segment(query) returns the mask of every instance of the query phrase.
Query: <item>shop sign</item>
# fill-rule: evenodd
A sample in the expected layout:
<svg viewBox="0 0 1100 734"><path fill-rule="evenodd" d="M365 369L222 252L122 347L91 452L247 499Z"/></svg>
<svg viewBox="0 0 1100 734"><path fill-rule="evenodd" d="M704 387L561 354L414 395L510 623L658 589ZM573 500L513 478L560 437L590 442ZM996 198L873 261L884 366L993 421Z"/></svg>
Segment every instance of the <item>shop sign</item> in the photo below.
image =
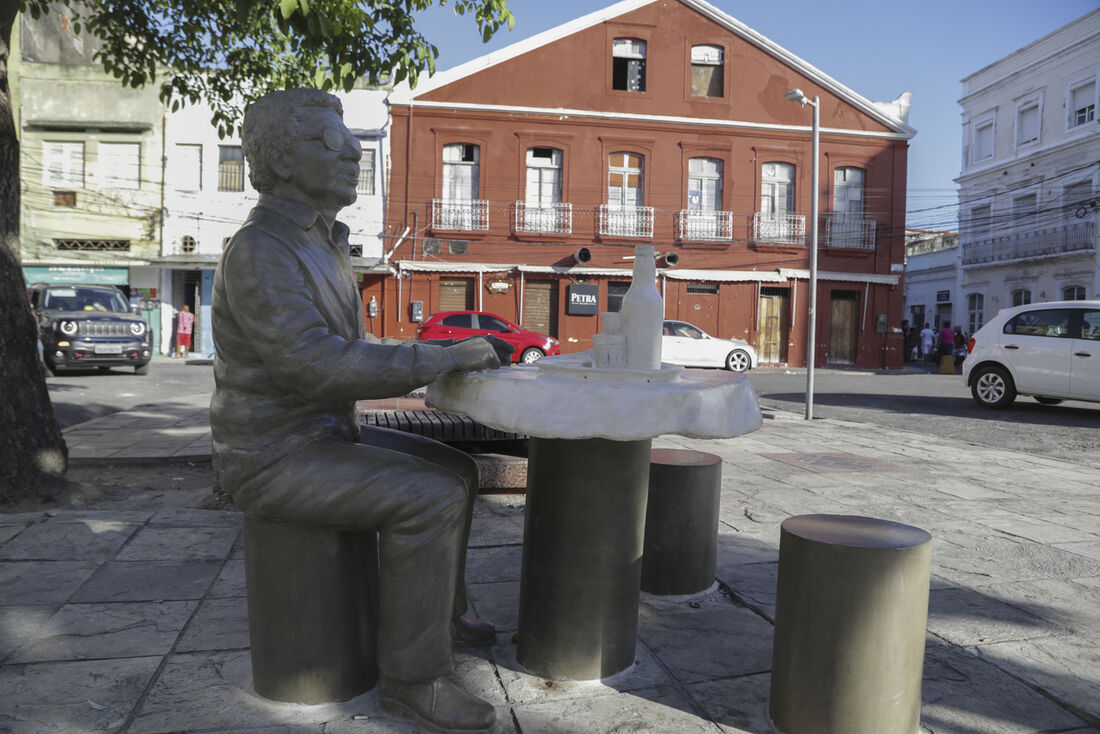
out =
<svg viewBox="0 0 1100 734"><path fill-rule="evenodd" d="M568 300L566 313L572 315L596 315L598 311L598 286L589 284L572 284L567 287Z"/></svg>
<svg viewBox="0 0 1100 734"><path fill-rule="evenodd" d="M504 295L508 294L512 291L513 285L512 281L507 278L502 277L499 277L488 280L486 284L486 288L491 294Z"/></svg>
<svg viewBox="0 0 1100 734"><path fill-rule="evenodd" d="M72 266L28 266L23 268L25 278L28 284L38 283L96 285L125 285L129 283L129 273L127 268L90 267Z"/></svg>

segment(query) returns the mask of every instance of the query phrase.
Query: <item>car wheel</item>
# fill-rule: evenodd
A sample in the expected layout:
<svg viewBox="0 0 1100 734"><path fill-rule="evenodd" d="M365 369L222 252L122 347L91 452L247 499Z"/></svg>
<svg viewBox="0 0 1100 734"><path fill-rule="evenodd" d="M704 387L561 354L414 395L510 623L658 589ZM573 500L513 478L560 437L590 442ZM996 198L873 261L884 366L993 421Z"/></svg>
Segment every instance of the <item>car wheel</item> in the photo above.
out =
<svg viewBox="0 0 1100 734"><path fill-rule="evenodd" d="M1063 399L1052 398L1040 396L1036 396L1035 399L1038 402L1043 405L1056 405L1062 403Z"/></svg>
<svg viewBox="0 0 1100 734"><path fill-rule="evenodd" d="M972 381L971 389L973 398L981 406L994 409L1002 409L1012 404L1017 394L1011 377L1004 368L997 366L988 366L979 368Z"/></svg>
<svg viewBox="0 0 1100 734"><path fill-rule="evenodd" d="M143 365L135 366L134 370L136 375L148 375L150 366L149 363Z"/></svg>
<svg viewBox="0 0 1100 734"><path fill-rule="evenodd" d="M544 356L544 352L536 347L531 347L524 350L521 355L520 361L525 364L531 364L536 362Z"/></svg>
<svg viewBox="0 0 1100 734"><path fill-rule="evenodd" d="M728 370L735 372L745 372L751 367L751 360L748 353L742 350L734 350L727 356L725 365Z"/></svg>

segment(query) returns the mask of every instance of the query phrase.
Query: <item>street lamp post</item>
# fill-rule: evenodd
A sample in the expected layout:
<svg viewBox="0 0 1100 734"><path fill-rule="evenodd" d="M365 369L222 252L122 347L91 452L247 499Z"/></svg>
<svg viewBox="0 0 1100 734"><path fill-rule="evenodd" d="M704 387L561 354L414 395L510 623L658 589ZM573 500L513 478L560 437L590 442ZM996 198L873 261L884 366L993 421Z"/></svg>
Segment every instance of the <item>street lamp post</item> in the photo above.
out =
<svg viewBox="0 0 1100 734"><path fill-rule="evenodd" d="M805 420L811 420L813 416L814 377L816 329L818 233L819 221L819 121L820 101L817 95L811 100L798 88L791 90L784 95L787 99L798 103L802 106L809 104L813 108L812 123L812 168L811 213L808 323L807 338L807 371Z"/></svg>

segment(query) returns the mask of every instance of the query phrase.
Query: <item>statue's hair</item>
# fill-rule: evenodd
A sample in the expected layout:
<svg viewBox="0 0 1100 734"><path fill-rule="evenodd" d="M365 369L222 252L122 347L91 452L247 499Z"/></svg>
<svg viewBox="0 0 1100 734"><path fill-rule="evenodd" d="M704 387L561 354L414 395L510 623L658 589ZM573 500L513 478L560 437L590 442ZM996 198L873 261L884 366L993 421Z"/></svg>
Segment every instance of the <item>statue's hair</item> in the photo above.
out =
<svg viewBox="0 0 1100 734"><path fill-rule="evenodd" d="M337 97L317 89L298 88L271 92L252 102L246 109L243 122L242 145L249 169L249 175L253 188L260 192L270 192L277 180L268 165L268 154L273 151L279 151L300 140L303 134L301 127L301 110L308 108L329 108L343 116L342 104Z"/></svg>

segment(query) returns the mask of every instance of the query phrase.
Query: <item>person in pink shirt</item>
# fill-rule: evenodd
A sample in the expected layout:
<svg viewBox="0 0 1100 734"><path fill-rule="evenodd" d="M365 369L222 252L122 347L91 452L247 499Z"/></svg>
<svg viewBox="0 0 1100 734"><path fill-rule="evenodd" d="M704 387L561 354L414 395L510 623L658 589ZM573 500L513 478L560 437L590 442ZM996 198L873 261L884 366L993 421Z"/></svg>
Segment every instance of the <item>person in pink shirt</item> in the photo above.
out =
<svg viewBox="0 0 1100 734"><path fill-rule="evenodd" d="M177 338L176 337L177 353L179 357L184 358L188 356L191 347L193 327L195 316L190 310L189 305L184 304L178 315Z"/></svg>
<svg viewBox="0 0 1100 734"><path fill-rule="evenodd" d="M953 356L955 349L955 332L951 327L948 321L945 323L939 334L940 354L941 358L945 356Z"/></svg>

